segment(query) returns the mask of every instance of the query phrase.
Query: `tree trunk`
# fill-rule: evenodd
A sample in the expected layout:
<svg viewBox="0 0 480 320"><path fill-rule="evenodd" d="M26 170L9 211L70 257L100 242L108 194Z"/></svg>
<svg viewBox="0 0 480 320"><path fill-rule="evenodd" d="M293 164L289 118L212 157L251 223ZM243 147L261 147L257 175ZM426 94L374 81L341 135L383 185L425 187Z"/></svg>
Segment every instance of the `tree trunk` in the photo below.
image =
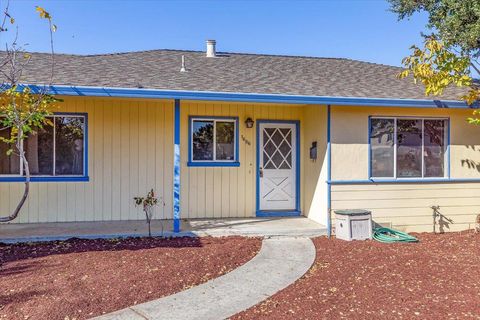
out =
<svg viewBox="0 0 480 320"><path fill-rule="evenodd" d="M6 217L0 217L0 223L8 222L16 219L18 215L25 203L27 199L29 194L30 184L30 170L29 165L24 152L22 140L20 138L23 134L21 130L18 131L19 139L16 147L19 152L20 157L22 161L25 172L25 181L24 192L22 197L16 208L12 214Z"/></svg>
<svg viewBox="0 0 480 320"><path fill-rule="evenodd" d="M151 237L151 222L152 216L151 212L152 208L150 206L146 206L145 208L144 206L144 211L146 215L147 225L148 223L148 229L149 237Z"/></svg>

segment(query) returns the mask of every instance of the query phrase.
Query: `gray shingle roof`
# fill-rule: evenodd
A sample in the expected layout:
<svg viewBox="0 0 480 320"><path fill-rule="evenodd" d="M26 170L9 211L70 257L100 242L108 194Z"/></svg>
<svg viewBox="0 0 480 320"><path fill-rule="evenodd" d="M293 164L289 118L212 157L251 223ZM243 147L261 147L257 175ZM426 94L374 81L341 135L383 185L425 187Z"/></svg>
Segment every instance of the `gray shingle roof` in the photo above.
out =
<svg viewBox="0 0 480 320"><path fill-rule="evenodd" d="M423 88L406 79L402 80L395 78L402 68L346 59L231 53L219 53L217 58L207 58L204 52L173 50L154 50L146 51L100 55L80 55L58 54L55 58L56 62L54 84L59 85L134 88L140 87L154 89L229 92L347 97L394 98L409 99L435 99L425 97ZM48 72L50 57L42 53L33 53L31 61L24 75L23 83L42 84L48 83ZM462 92L459 88L451 88L440 98L457 101ZM182 55L184 55L188 72L180 72Z"/></svg>

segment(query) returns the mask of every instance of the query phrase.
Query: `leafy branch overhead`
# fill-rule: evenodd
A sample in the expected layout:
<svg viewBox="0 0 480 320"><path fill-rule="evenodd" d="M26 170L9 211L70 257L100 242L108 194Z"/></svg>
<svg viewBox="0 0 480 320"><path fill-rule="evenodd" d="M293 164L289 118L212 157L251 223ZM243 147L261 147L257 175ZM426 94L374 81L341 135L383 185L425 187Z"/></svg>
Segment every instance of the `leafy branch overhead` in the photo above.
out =
<svg viewBox="0 0 480 320"><path fill-rule="evenodd" d="M479 61L480 53L480 0L390 0L392 11L398 14L399 19L405 19L419 12L426 12L429 18L427 27L431 33L424 36L423 48L416 46L411 46L411 54L402 61L406 69L399 75L400 79L412 76L415 82L420 82L425 86L425 95L440 95L450 86L467 87L466 94L459 98L465 100L469 105L479 100L480 96L480 85L475 79L480 75L480 65ZM469 121L480 124L480 120L473 118Z"/></svg>
<svg viewBox="0 0 480 320"><path fill-rule="evenodd" d="M411 46L412 54L404 58L402 62L406 69L399 74L400 79L413 75L416 84L419 80L425 87L425 95L441 95L445 89L452 85L462 87L474 85L470 72L470 58L453 53L448 50L443 42L438 40L433 37L427 37L424 42L424 48L422 49L415 46ZM464 99L471 98L464 95ZM476 99L468 103L473 103Z"/></svg>
<svg viewBox="0 0 480 320"><path fill-rule="evenodd" d="M35 6L36 10L39 14L41 18L46 19L49 21L51 29L54 33L57 29L57 27L56 25L52 23L52 17L49 12L48 12L43 8L39 6Z"/></svg>
<svg viewBox="0 0 480 320"><path fill-rule="evenodd" d="M51 105L59 100L50 95L40 96L31 92L30 88L26 87L20 89L16 86L12 86L2 91L0 95L0 128L5 129L10 128L10 134L8 137L0 136L0 141L9 145L10 147L7 151L7 155L11 155L15 150L17 143L27 138L30 134L34 134L37 129L41 129L46 125L52 125L51 121L47 118L51 113ZM15 152L18 156L19 153Z"/></svg>

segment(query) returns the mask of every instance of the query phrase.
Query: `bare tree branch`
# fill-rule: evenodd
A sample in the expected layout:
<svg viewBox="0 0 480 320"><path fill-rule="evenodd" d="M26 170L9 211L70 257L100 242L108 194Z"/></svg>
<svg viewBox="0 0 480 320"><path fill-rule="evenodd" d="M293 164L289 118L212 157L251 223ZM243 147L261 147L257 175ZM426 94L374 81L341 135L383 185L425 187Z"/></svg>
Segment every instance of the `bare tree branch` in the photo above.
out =
<svg viewBox="0 0 480 320"><path fill-rule="evenodd" d="M475 61L474 63L472 59L470 66L471 64L471 66L480 76L480 68L475 65Z"/></svg>
<svg viewBox="0 0 480 320"><path fill-rule="evenodd" d="M22 45L18 45L18 26L16 28L14 37L10 44L6 43L6 48L0 66L0 73L6 80L0 82L0 95L1 99L0 110L0 115L4 120L0 126L0 130L11 129L10 138L3 140L12 146L10 153L18 156L25 179L25 185L23 195L14 211L8 216L0 217L0 222L7 222L16 219L28 198L30 187L31 175L28 161L25 153L23 141L37 128L40 128L49 123L46 117L50 112L45 108L54 100L48 93L49 87L53 84L55 59L54 54L53 36L54 26L52 22L50 14L40 7L35 8L40 13L40 17L48 20L50 43L51 64L48 87L46 85L38 92L34 92L29 88L21 88L23 74L31 60L31 55L26 52ZM11 17L8 11L9 7L8 1L5 9L0 34L6 31L5 27L9 18Z"/></svg>
<svg viewBox="0 0 480 320"><path fill-rule="evenodd" d="M0 31L4 31L6 30L5 27L7 21L8 20L6 19L10 17L9 12L9 8L10 0L7 0L7 3L3 14L4 14L2 23L0 29L1 27Z"/></svg>

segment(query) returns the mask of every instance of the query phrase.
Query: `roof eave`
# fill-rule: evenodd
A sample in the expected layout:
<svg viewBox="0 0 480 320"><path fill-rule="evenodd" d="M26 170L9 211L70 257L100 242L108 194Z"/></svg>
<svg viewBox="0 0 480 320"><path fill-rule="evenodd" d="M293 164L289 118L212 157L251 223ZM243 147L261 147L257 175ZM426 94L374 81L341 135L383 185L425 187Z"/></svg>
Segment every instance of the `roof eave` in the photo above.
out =
<svg viewBox="0 0 480 320"><path fill-rule="evenodd" d="M49 93L57 95L77 96L112 97L135 98L168 99L195 100L248 102L258 103L312 104L329 105L360 106L406 107L411 108L476 108L478 105L470 106L463 101L455 100L401 99L395 98L381 98L320 96L287 95L281 94L270 94L248 93L224 92L200 91L130 88L96 87L88 86L76 86L54 85L47 87ZM24 84L36 92L45 90L45 86Z"/></svg>

